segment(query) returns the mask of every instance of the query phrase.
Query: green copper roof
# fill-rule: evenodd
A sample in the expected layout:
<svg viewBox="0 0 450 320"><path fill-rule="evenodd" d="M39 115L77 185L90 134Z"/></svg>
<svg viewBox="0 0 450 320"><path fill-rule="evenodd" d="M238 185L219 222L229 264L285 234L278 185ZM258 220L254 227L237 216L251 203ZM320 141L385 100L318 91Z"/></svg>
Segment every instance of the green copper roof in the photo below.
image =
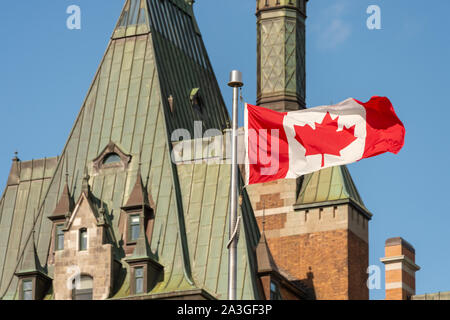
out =
<svg viewBox="0 0 450 320"><path fill-rule="evenodd" d="M37 255L37 253L34 238L34 232L32 232L32 238L28 241L26 246L24 250L24 256L21 264L19 268L18 269L18 273L39 272L44 273L45 275L46 272L44 268L42 268L41 264Z"/></svg>
<svg viewBox="0 0 450 320"><path fill-rule="evenodd" d="M124 213L121 209L129 200L138 175L142 173L142 181L156 206L154 211L155 219L150 248L164 269L164 279L148 294L159 294L203 288L214 297L225 298L227 273L225 231L227 227L229 175L227 166L210 166L202 165L176 167L171 161L171 132L177 128L186 128L193 134L194 120L203 119L203 129L227 127L229 117L193 15L191 6L182 0L148 1L128 0L105 54L59 158L32 162L14 162L13 175L0 202L0 298L13 298L17 291L17 279L14 275L20 263L33 226L36 231L36 249L39 260L44 266L49 260L52 223L49 219L64 191L68 171L68 188L76 201L82 193L84 172L88 167L89 179L90 195L105 211L106 219L111 226L111 237L116 259L124 261L125 255L120 239L119 222ZM245 195L240 252L242 263L239 267L239 297L246 299L256 298L257 290L252 272L256 266L251 253L260 236L248 199ZM93 162L112 141L123 153L132 156L127 170L110 170L95 172ZM129 295L129 275L127 271L113 294L114 299ZM190 94L193 88L200 88L201 112L192 108ZM175 108L170 108L168 98L172 94ZM201 198L193 191L203 189ZM53 270L50 264L48 271L51 278ZM127 270L127 264L123 261L123 267Z"/></svg>
<svg viewBox="0 0 450 320"><path fill-rule="evenodd" d="M351 201L371 217L370 213L366 208L360 195L346 166L335 166L318 171L304 176L301 184L298 199L297 197L296 207L300 208L313 206L332 202L347 201Z"/></svg>
<svg viewBox="0 0 450 320"><path fill-rule="evenodd" d="M225 164L215 164L200 163L196 164L184 164L178 165L178 172L183 200L190 257L193 267L192 271L195 284L209 292L214 293L220 298L226 298L228 273L228 251L226 247L228 240L228 224L230 177L230 166ZM254 299L258 297L255 290L256 282L254 271L256 267L253 251L258 242L259 232L248 197L244 193L243 204L239 213L242 217L243 226L238 247L239 265L238 263L237 295L238 299Z"/></svg>
<svg viewBox="0 0 450 320"><path fill-rule="evenodd" d="M12 167L18 166L17 171L12 170L11 174L17 174L17 179L7 179L11 182L7 186L0 201L0 298L9 298L14 297L18 279L13 274L19 270L21 264L24 256L24 249L32 237L32 229L35 222L35 218L37 214L37 210L42 202L56 168L58 158L50 158L30 161L13 162ZM46 258L39 257L42 265L45 265ZM38 238L39 230L39 226L37 226L36 233L36 238ZM7 293L7 288L14 288ZM37 247L40 245L36 242Z"/></svg>

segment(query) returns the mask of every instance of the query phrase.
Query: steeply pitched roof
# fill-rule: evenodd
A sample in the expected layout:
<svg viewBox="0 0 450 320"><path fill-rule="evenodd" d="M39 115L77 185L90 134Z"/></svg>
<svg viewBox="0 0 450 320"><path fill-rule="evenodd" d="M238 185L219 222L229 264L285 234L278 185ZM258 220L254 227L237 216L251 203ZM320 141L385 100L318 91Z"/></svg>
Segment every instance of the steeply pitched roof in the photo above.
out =
<svg viewBox="0 0 450 320"><path fill-rule="evenodd" d="M219 88L195 19L193 14L192 7L182 0L172 0L170 1L149 1L151 28L155 46L155 53L157 57L161 85L162 101L166 115L167 128L170 133L174 130L180 128L189 130L192 136L194 135L194 121L202 121L204 130L212 128L221 130L228 127L229 119L228 113ZM193 88L201 88L200 98L202 102L200 113L191 106L190 95ZM168 98L172 95L173 99L174 111L171 113Z"/></svg>
<svg viewBox="0 0 450 320"><path fill-rule="evenodd" d="M34 238L34 231L31 238L28 242L25 248L24 253L23 259L21 265L18 270L18 273L24 273L39 272L45 275L45 271L41 264L37 255L35 243Z"/></svg>
<svg viewBox="0 0 450 320"><path fill-rule="evenodd" d="M258 264L258 273L273 272L279 272L278 268L274 260L272 255L264 233L262 233L261 238L256 249L256 253Z"/></svg>
<svg viewBox="0 0 450 320"><path fill-rule="evenodd" d="M35 223L35 217L38 223L36 227L36 236L40 233L41 216L36 217L36 211L40 206L44 198L49 186L57 165L58 158L51 158L28 161L15 162L11 165L18 167L17 172L16 183L7 186L0 201L0 298L10 298L14 297L15 289L7 291L8 288L17 288L18 279L13 275L18 269L23 258L25 248L31 238L32 227ZM37 249L42 244L45 248L49 243L45 244L39 243L39 237L37 236L35 241ZM41 255L40 261L47 261Z"/></svg>
<svg viewBox="0 0 450 320"><path fill-rule="evenodd" d="M70 194L69 188L67 183L66 183L63 190L58 203L54 211L53 210L53 215L49 218L63 217L66 215L70 214L70 213L73 209L74 204Z"/></svg>
<svg viewBox="0 0 450 320"><path fill-rule="evenodd" d="M184 213L186 220L186 231L190 257L193 267L192 272L194 281L198 286L216 294L218 298L226 299L228 272L228 250L227 250L229 219L230 166L225 164L204 163L189 163L177 165L183 203ZM249 199L244 189L242 205L238 210L242 218L241 233L238 245L238 253L239 259L237 280L238 284L237 297L241 299L258 299L258 294L256 287L256 273L257 263L254 251L260 236L259 232Z"/></svg>
<svg viewBox="0 0 450 320"><path fill-rule="evenodd" d="M79 199L82 190L85 167L90 169L90 194L104 205L113 235L114 246L118 248L116 258L124 258L125 254L121 251L119 223L123 214L121 208L132 193L138 174L138 158L142 163L142 184L156 204L151 246L164 268L164 281L158 284L149 295L204 288L214 297L225 298L227 289L226 245L229 181L229 165L213 166L177 167L171 160L171 132L177 128L187 128L193 136L194 120L203 118L203 129L227 127L228 114L193 15L192 8L183 0L148 1L128 0L124 8L132 15L134 6L147 10L147 22L138 18L127 19L123 26L118 24L59 159L44 187L37 194L41 196L34 205L39 209L36 224L36 247L40 261L47 261L53 225L49 219L64 191L65 163L68 164L69 181L68 185L74 199ZM0 201L0 275L3 279L0 285L0 298L13 296L18 285L14 275L17 258L24 251L17 248L23 233L34 224L28 210L13 215L15 202L19 208L26 207L28 192L20 193L19 188L29 188L29 185L21 182L19 186L8 187L4 200ZM255 261L251 254L259 236L247 197L242 214L244 234L240 240L239 251L242 261L239 266L238 285L239 296L244 299L252 299L257 295L254 280ZM92 162L111 141L120 145L123 152L133 157L126 170L110 169L92 173ZM193 88L200 88L201 113L193 110L189 95ZM113 297L125 297L129 291L129 274ZM168 100L170 94L174 99L174 108L172 113ZM190 191L205 190L200 201L199 193ZM198 180L208 171L206 181ZM10 230L16 230L9 237Z"/></svg>
<svg viewBox="0 0 450 320"><path fill-rule="evenodd" d="M371 214L365 206L361 197L346 166L335 166L318 171L304 176L303 181L302 179L299 193L296 204L296 208L305 208L322 205L329 203L351 202L370 218Z"/></svg>
<svg viewBox="0 0 450 320"><path fill-rule="evenodd" d="M145 188L142 181L141 169L139 167L137 175L135 184L129 197L124 207L133 207L146 206L150 206L148 198L147 190Z"/></svg>

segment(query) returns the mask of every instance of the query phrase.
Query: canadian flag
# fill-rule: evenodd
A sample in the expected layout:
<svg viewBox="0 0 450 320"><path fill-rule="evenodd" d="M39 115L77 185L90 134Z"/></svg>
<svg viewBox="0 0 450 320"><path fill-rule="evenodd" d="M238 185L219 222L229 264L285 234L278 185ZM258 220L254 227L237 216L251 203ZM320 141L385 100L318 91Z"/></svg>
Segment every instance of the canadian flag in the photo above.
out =
<svg viewBox="0 0 450 320"><path fill-rule="evenodd" d="M285 178L295 178L328 167L347 164L387 152L398 153L404 145L405 128L397 116L389 99L385 97L372 97L370 101L364 103L354 99L350 98L336 105L316 107L304 110L283 113L260 107L246 104L245 111L246 178L248 184L262 183Z"/></svg>

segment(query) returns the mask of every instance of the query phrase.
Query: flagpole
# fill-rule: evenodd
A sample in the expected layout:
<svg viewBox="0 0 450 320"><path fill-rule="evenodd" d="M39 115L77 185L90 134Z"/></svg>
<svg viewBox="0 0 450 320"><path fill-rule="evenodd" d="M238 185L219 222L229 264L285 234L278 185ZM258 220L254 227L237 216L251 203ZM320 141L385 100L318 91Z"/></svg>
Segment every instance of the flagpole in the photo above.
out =
<svg viewBox="0 0 450 320"><path fill-rule="evenodd" d="M236 300L237 272L237 244L238 242L236 228L237 222L238 188L238 165L237 161L238 155L237 151L238 137L237 131L238 127L238 110L239 88L243 86L242 77L242 73L234 69L230 74L230 81L228 85L233 88L233 98L232 121L232 139L231 170L230 193L230 204L229 227L229 265L228 288L228 300Z"/></svg>

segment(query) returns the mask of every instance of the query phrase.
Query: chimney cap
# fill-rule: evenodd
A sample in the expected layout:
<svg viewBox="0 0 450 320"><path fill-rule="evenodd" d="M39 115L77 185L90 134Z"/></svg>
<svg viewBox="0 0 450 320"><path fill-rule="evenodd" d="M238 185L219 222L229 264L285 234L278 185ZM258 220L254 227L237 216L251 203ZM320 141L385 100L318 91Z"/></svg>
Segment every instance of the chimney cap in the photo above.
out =
<svg viewBox="0 0 450 320"><path fill-rule="evenodd" d="M415 250L413 246L408 242L402 238L400 237L393 237L395 238L390 238L386 240L385 245L385 247L392 246L401 245L409 250L413 253L415 254Z"/></svg>

